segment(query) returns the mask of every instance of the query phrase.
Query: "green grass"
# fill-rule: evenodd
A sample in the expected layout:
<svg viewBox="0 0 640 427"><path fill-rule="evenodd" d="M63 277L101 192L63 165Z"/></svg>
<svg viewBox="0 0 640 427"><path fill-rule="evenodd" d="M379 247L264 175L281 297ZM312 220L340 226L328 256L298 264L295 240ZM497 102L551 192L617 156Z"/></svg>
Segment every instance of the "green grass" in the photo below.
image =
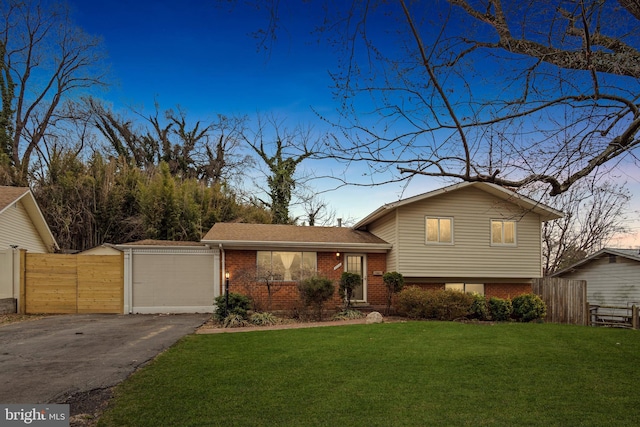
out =
<svg viewBox="0 0 640 427"><path fill-rule="evenodd" d="M439 322L408 322L305 329L188 336L117 388L115 402L101 419L99 426L314 426L425 426L429 425L474 426L591 426L640 424L639 386L640 374L640 331L544 324L509 324L486 325Z"/></svg>

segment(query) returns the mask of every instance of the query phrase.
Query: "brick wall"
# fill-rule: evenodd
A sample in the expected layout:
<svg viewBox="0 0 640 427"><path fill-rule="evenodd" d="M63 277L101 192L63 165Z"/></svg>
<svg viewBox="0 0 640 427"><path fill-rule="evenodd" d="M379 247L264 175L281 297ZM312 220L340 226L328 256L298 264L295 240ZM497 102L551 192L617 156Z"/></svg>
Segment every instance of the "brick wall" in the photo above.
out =
<svg viewBox="0 0 640 427"><path fill-rule="evenodd" d="M272 282L271 303L270 305L266 283L255 281L255 275L257 258L256 251L244 250L225 250L225 266L230 275L230 292L242 293L254 299L255 310L290 310L302 307L296 281L286 282ZM386 254L367 254L367 278L368 282L367 295L368 302L375 305L385 304L385 289L381 275L373 275L373 271L384 273L386 268ZM317 252L317 269L319 274L334 281L336 289L333 299L326 304L327 309L334 309L342 305L338 290L340 278L344 269L343 265L337 266L343 262L343 255L337 260L335 252ZM224 283L220 292L224 294Z"/></svg>
<svg viewBox="0 0 640 427"><path fill-rule="evenodd" d="M496 297L506 299L511 299L522 294L531 293L531 285L526 283L485 283L485 296L489 298L492 297ZM417 286L423 289L432 290L445 288L445 283L412 283L409 281L405 281L405 286Z"/></svg>

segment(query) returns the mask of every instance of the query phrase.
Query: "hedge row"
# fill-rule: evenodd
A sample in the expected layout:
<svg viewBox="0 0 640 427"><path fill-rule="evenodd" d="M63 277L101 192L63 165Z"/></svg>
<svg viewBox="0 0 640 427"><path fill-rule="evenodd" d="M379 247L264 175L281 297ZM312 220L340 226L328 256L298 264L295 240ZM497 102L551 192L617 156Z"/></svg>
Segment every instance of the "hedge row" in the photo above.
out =
<svg viewBox="0 0 640 427"><path fill-rule="evenodd" d="M543 319L546 315L546 306L540 297L534 294L524 294L511 299L505 299L494 297L489 298L476 294L465 293L455 290L427 290L416 287L407 287L397 295L397 309L399 314L410 318L417 319L453 320L465 318L469 319L503 321L515 320L526 322Z"/></svg>

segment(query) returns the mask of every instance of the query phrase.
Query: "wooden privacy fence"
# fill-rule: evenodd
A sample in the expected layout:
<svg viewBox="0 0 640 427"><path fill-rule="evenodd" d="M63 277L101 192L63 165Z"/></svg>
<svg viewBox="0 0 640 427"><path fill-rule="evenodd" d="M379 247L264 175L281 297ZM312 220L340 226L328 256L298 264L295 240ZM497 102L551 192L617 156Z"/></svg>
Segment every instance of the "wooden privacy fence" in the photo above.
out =
<svg viewBox="0 0 640 427"><path fill-rule="evenodd" d="M21 312L29 314L42 313L70 314L75 313L123 313L124 273L123 256L113 255L103 256L93 255L32 254L27 252L22 260L21 297Z"/></svg>
<svg viewBox="0 0 640 427"><path fill-rule="evenodd" d="M585 326L589 324L589 306L587 300L587 282L583 280L570 280L558 278L544 278L540 279L534 279L532 286L532 292L540 296L547 306L547 312L546 321L554 323L572 324Z"/></svg>

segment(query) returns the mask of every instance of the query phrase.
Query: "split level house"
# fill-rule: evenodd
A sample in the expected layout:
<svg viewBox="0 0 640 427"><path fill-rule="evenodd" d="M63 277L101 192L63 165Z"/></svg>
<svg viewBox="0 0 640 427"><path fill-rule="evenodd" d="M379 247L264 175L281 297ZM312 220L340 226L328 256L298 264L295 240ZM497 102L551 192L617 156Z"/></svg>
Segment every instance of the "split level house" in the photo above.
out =
<svg viewBox="0 0 640 427"><path fill-rule="evenodd" d="M506 298L530 292L532 279L542 277L541 224L561 217L563 213L495 184L474 182L457 184L381 206L352 227L311 227L233 223L216 223L201 241L217 252L214 276L221 294L228 283L230 292L246 293L263 309L294 309L300 304L297 282L311 274L319 274L338 282L343 272L359 273L364 281L354 295L355 302L376 307L385 305L384 273L395 271L404 275L406 285L414 285L430 289L453 289ZM334 302L337 307L341 302L336 293Z"/></svg>

